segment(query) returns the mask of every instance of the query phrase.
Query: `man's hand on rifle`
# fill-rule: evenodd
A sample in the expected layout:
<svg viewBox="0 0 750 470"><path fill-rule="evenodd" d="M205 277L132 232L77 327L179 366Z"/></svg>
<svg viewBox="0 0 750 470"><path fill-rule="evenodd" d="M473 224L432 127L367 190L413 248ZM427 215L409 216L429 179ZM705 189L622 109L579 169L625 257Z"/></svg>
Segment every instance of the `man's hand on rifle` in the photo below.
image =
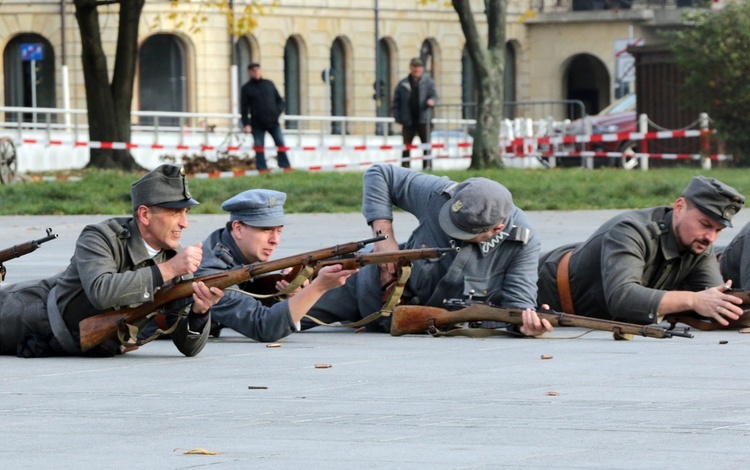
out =
<svg viewBox="0 0 750 470"><path fill-rule="evenodd" d="M348 270L342 269L342 265L332 265L330 266L326 266L320 269L317 275L310 285L312 287L320 289L324 292L344 285L347 279L352 275L358 272L358 269L352 269Z"/></svg>
<svg viewBox="0 0 750 470"><path fill-rule="evenodd" d="M703 316L711 319L726 327L729 323L727 319L732 320L736 320L743 314L743 310L738 306L742 304L741 298L724 293L731 289L732 281L728 280L725 284L698 292L693 293L695 297L694 306L694 311Z"/></svg>
<svg viewBox="0 0 750 470"><path fill-rule="evenodd" d="M275 287L279 293L283 291L291 284L283 277L276 282ZM296 289L285 294L288 299L299 293L301 288L308 286L310 283L309 279L305 279L301 286ZM292 268L287 268L281 271L284 276L289 274L292 270Z"/></svg>
<svg viewBox="0 0 750 470"><path fill-rule="evenodd" d="M373 245L373 252L397 251L400 249L393 233L392 221L385 219L376 219L371 224L373 233L385 235L389 236L384 240L377 242ZM384 265L380 265L380 285L384 288L392 283L396 278L396 267L395 263L389 263Z"/></svg>
<svg viewBox="0 0 750 470"><path fill-rule="evenodd" d="M520 328L520 332L526 336L540 336L548 332L552 332L554 329L550 322L546 319L540 318L536 312L536 311L530 308L526 308L522 314L523 324ZM542 305L542 309L549 310L549 306L545 304L546 305Z"/></svg>
<svg viewBox="0 0 750 470"><path fill-rule="evenodd" d="M193 298L194 302L191 311L197 314L204 314L223 297L224 293L222 290L216 287L208 287L202 282L195 282L192 284L194 289Z"/></svg>

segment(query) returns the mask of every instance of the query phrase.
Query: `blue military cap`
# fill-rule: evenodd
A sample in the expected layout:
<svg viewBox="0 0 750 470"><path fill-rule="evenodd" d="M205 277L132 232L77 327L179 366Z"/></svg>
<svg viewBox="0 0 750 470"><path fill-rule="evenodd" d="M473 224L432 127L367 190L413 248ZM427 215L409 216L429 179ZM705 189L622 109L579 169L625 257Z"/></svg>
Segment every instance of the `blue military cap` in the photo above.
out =
<svg viewBox="0 0 750 470"><path fill-rule="evenodd" d="M283 205L287 197L285 193L273 190L263 189L252 189L240 193L229 199L222 204L222 209L230 213L230 221L237 220L247 225L255 227L276 227L286 225L287 221L284 215L283 209Z"/></svg>

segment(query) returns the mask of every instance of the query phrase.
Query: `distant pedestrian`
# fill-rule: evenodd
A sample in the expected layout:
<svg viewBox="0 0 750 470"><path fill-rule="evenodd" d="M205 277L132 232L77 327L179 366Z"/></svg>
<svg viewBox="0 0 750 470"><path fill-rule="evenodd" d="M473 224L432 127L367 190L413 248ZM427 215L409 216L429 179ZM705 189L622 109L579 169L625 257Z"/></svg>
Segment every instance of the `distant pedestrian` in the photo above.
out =
<svg viewBox="0 0 750 470"><path fill-rule="evenodd" d="M410 74L399 82L394 93L393 108L393 115L396 122L402 125L403 145L410 145L417 134L422 144L429 144L430 140L428 129L433 107L437 104L438 97L436 91L434 82L431 77L423 74L424 64L420 58L415 58L410 61ZM405 149L402 154L402 167L410 168L410 150ZM430 158L430 152L429 148L425 150L423 168L432 169L432 162Z"/></svg>
<svg viewBox="0 0 750 470"><path fill-rule="evenodd" d="M268 170L263 149L266 131L270 134L277 148L285 146L283 133L278 120L285 109L285 103L272 81L262 78L262 71L259 63L251 63L248 67L249 80L243 86L241 90L241 118L245 133L252 133L254 142L257 169L262 172ZM286 151L279 150L277 154L279 168L292 169Z"/></svg>

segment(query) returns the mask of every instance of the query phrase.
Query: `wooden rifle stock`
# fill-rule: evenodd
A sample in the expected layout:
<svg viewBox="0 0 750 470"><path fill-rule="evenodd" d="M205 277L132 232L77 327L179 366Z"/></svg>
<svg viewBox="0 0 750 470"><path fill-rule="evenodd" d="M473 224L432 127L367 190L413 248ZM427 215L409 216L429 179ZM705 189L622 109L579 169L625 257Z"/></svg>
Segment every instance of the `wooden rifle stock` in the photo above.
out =
<svg viewBox="0 0 750 470"><path fill-rule="evenodd" d="M704 317L695 312L684 312L666 315L665 319L673 327L678 323L683 323L697 329L704 331L711 331L719 329L727 329L725 330L740 329L750 327L750 291L742 290L728 290L724 293L740 298L742 302L740 306L744 311L743 314L736 320L727 319L729 323L727 326L722 325L711 318Z"/></svg>
<svg viewBox="0 0 750 470"><path fill-rule="evenodd" d="M52 234L52 228L46 229L47 236L40 239L30 241L22 244L16 245L10 248L0 251L0 281L4 280L6 270L3 264L6 261L23 256L32 252L39 248L41 244L45 243L59 237L57 233Z"/></svg>
<svg viewBox="0 0 750 470"><path fill-rule="evenodd" d="M423 333L435 329L449 328L460 323L484 321L494 321L522 325L522 309L506 308L501 308L479 303L473 303L461 309L453 311L441 308L424 306L398 306L393 310L390 334L394 336ZM553 326L572 326L612 332L620 334L630 334L656 338L669 338L673 336L692 337L690 333L670 330L661 327L650 325L641 325L586 317L547 310L537 310L538 317L547 319Z"/></svg>
<svg viewBox="0 0 750 470"><path fill-rule="evenodd" d="M209 287L216 287L222 289L247 281L261 274L277 271L295 266L309 265L328 258L356 252L368 244L383 240L388 237L383 235L360 241L347 243L266 262L244 265L228 271L204 276L187 281L167 286L159 290L154 294L153 301L142 304L136 307L116 310L99 314L86 318L79 323L81 350L85 352L109 339L116 337L118 329L121 325L134 323L160 308L171 302L191 296L194 292L192 282L203 282Z"/></svg>

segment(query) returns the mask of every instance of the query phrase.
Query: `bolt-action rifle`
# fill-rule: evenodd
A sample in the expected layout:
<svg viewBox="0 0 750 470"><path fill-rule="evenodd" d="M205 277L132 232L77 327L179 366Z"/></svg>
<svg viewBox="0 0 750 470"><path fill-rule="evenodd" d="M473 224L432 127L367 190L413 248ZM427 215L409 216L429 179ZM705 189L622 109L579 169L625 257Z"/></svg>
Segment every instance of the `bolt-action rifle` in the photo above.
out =
<svg viewBox="0 0 750 470"><path fill-rule="evenodd" d="M372 253L353 255L352 254L334 257L315 264L314 269L307 279L313 280L321 269L326 266L341 264L344 269L355 269L368 264L384 264L393 263L397 265L402 265L420 259L434 259L442 257L445 253L461 250L454 246L450 248L426 248ZM270 273L258 276L243 286L251 294L273 295L278 293L276 283L281 280L292 282L300 273L302 266L296 266L287 273Z"/></svg>
<svg viewBox="0 0 750 470"><path fill-rule="evenodd" d="M0 251L0 281L4 280L6 272L6 267L2 264L6 261L23 256L32 252L39 248L41 244L45 243L59 237L57 233L52 234L52 228L46 229L47 236L40 239L34 240L14 246L10 248Z"/></svg>
<svg viewBox="0 0 750 470"><path fill-rule="evenodd" d="M736 320L727 319L729 324L725 326L720 324L711 318L704 317L695 312L684 312L666 315L665 320L670 323L670 328L674 328L677 323L682 323L703 331L711 331L719 329L724 329L728 330L737 329L741 329L750 327L750 291L744 290L727 290L723 293L740 298L743 302L738 306L743 309L743 314Z"/></svg>
<svg viewBox="0 0 750 470"><path fill-rule="evenodd" d="M81 350L86 351L110 339L117 337L118 329L126 330L128 325L144 318L158 309L173 301L190 297L194 291L192 286L193 282L204 282L206 286L222 289L245 282L260 274L277 271L302 264L315 267L322 265L322 261L331 258L331 262L325 265L342 264L346 270L369 264L390 262L402 259L426 259L440 257L449 249L441 249L403 250L396 252L368 253L347 257L345 255L356 251L366 244L382 240L387 236L378 236L367 240L315 251L271 261L245 265L225 272L208 275L165 287L155 293L153 301L135 307L103 313L86 318L79 323Z"/></svg>
<svg viewBox="0 0 750 470"><path fill-rule="evenodd" d="M85 352L111 338L115 338L119 329L135 322L173 301L190 297L194 292L192 282L203 282L209 287L217 287L222 289L251 280L258 275L300 265L312 265L324 259L354 253L369 244L386 239L387 235L378 235L368 239L333 246L271 261L244 265L224 272L212 274L170 285L160 289L155 293L151 302L144 303L136 307L116 310L99 314L86 318L79 323L81 350Z"/></svg>
<svg viewBox="0 0 750 470"><path fill-rule="evenodd" d="M391 335L396 336L429 332L434 335L440 330L450 329L459 324L492 321L523 325L522 315L523 309L497 307L490 304L470 300L450 299L445 302L448 307L462 307L452 311L447 309L427 306L396 306L392 314ZM692 338L687 328L682 331L669 330L658 326L634 324L587 317L542 309L536 311L540 318L546 319L554 326L572 326L612 332L622 335L629 334L655 338L669 338L673 336Z"/></svg>

